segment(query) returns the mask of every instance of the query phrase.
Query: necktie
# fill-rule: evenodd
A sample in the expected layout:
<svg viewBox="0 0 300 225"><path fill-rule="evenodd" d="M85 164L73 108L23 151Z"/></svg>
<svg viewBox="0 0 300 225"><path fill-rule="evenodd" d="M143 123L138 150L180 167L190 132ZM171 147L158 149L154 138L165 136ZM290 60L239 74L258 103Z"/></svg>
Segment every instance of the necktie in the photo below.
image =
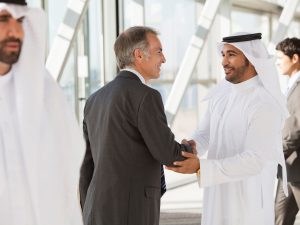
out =
<svg viewBox="0 0 300 225"><path fill-rule="evenodd" d="M166 191L166 184L165 180L164 169L162 165L161 166L161 196L163 196L163 195Z"/></svg>

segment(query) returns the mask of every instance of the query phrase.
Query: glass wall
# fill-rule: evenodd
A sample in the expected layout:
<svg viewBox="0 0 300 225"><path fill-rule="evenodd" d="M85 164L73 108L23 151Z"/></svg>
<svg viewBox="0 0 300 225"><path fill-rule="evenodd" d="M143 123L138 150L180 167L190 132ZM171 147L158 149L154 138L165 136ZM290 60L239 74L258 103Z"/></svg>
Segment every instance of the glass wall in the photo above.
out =
<svg viewBox="0 0 300 225"><path fill-rule="evenodd" d="M263 40L265 44L269 43L272 34L270 20L271 22L272 16L273 15L267 13L259 12L252 10L243 9L239 8L233 8L231 15L232 29L232 33L241 32L256 33L261 32L262 34L262 40Z"/></svg>
<svg viewBox="0 0 300 225"><path fill-rule="evenodd" d="M42 1L40 0L28 0L26 1L29 6L36 7L41 7L42 5Z"/></svg>
<svg viewBox="0 0 300 225"><path fill-rule="evenodd" d="M89 76L86 81L86 95L88 96L99 88L101 84L101 78L104 74L103 69L104 65L103 64L103 42L104 40L103 35L102 14L101 1L97 0L91 0L90 5L88 12L87 35L88 35L87 42L88 46L87 47L87 53L89 60Z"/></svg>
<svg viewBox="0 0 300 225"><path fill-rule="evenodd" d="M74 109L80 121L82 118L82 113L86 98L93 92L99 88L101 83L101 78L103 74L102 67L103 69L103 48L102 11L102 1L96 0L91 0L89 4L89 9L86 15L84 15L83 20L77 32L68 57L59 83L66 95L69 102ZM48 49L50 49L57 34L58 29L65 15L69 1L70 0L53 0L49 1L33 0L27 0L29 6L39 7L44 6L46 12L48 17Z"/></svg>
<svg viewBox="0 0 300 225"><path fill-rule="evenodd" d="M153 27L160 31L161 35L161 40L162 44L167 63L163 65L161 79L170 79L174 78L178 70L186 49L188 46L191 37L195 32L197 16L196 13L196 1L176 0L166 0L162 1L158 0L145 0L145 25Z"/></svg>

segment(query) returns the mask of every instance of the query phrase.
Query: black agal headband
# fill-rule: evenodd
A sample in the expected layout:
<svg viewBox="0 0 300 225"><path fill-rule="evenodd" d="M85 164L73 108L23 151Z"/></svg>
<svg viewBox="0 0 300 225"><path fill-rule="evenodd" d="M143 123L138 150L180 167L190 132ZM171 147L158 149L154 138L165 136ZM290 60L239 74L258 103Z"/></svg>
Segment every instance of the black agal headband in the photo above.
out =
<svg viewBox="0 0 300 225"><path fill-rule="evenodd" d="M252 33L254 34L250 34L240 35L234 36L224 37L222 41L227 43L240 42L255 40L260 39L262 38L262 34L260 33Z"/></svg>
<svg viewBox="0 0 300 225"><path fill-rule="evenodd" d="M27 5L26 0L0 0L0 3L5 3L14 4L23 5Z"/></svg>

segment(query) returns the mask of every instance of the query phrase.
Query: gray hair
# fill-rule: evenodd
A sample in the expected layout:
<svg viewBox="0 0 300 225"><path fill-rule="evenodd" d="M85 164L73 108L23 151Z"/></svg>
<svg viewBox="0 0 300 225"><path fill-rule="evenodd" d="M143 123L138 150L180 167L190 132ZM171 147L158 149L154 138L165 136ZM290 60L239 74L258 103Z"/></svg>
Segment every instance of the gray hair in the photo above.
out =
<svg viewBox="0 0 300 225"><path fill-rule="evenodd" d="M124 31L124 32L120 34L116 40L114 45L114 49L118 66L121 70L127 66L132 65L134 61L134 57L133 53L135 49L141 49L147 56L148 52L148 48L149 44L147 38L147 33L151 33L155 35L159 35L157 31L149 27L141 26L134 26Z"/></svg>

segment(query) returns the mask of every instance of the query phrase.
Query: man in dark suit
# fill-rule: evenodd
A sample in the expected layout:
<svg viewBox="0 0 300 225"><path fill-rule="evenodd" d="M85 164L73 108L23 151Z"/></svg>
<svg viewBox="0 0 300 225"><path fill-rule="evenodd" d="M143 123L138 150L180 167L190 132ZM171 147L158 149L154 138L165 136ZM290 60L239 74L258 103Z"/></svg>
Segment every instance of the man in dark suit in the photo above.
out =
<svg viewBox="0 0 300 225"><path fill-rule="evenodd" d="M80 188L81 204L83 208L84 225L159 225L160 201L161 196L165 190L161 164L170 165L177 159L182 161L181 151L186 147L174 141L174 136L168 126L160 93L144 84L151 80L159 77L161 64L166 62L156 30L146 27L133 27L120 34L115 43L114 48L118 65L121 71L114 80L106 85L91 96L85 106L83 126L87 146L85 158L81 169Z"/></svg>
<svg viewBox="0 0 300 225"><path fill-rule="evenodd" d="M288 88L286 92L287 100L287 105L290 115L290 116L286 121L283 131L283 146L286 163L289 195L286 197L283 192L281 183L282 183L281 175L279 172L279 182L277 190L275 208L276 206L276 225L290 225L294 224L296 216L299 210L300 204L300 39L294 38L286 38L276 46L277 54L277 64L282 73L283 74L289 76Z"/></svg>

